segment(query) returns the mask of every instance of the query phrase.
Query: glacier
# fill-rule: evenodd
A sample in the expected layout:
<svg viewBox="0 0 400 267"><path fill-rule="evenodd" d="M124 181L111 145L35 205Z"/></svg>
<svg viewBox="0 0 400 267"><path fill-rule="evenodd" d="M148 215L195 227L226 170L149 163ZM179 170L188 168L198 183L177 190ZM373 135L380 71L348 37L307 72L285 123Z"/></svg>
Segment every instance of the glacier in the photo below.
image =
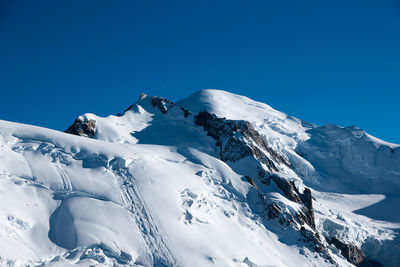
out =
<svg viewBox="0 0 400 267"><path fill-rule="evenodd" d="M320 126L300 120L249 98L219 90L203 90L175 103L167 99L144 94L122 113L102 118L90 113L80 115L65 132L0 120L0 265L8 266L249 266L398 266L400 262L400 217L396 209L400 203L400 146L379 140L356 127Z"/></svg>

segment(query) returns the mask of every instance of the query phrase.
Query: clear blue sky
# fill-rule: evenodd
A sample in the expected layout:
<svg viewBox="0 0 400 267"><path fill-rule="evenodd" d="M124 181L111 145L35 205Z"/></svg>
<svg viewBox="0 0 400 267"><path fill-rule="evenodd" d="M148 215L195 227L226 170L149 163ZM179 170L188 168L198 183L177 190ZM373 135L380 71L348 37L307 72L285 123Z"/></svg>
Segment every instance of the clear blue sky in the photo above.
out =
<svg viewBox="0 0 400 267"><path fill-rule="evenodd" d="M103 116L120 112L136 100L141 91L178 100L199 89L212 88L222 89L249 96L299 118L319 124L334 123L344 126L356 125L379 138L400 144L400 4L399 0L353 1L349 0L321 1L144 1L29 1L0 0L0 89L1 93L0 114L1 119L38 125L63 130L80 114L90 112Z"/></svg>

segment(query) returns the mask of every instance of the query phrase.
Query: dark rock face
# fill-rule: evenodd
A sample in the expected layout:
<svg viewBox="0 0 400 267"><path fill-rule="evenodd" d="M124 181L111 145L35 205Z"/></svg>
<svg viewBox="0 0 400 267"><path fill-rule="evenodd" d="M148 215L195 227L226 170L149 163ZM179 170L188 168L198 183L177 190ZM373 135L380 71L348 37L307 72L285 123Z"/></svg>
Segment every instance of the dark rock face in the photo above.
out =
<svg viewBox="0 0 400 267"><path fill-rule="evenodd" d="M342 256L343 256L351 263L358 266L360 264L365 260L365 257L361 249L354 245L350 244L346 244L334 237L330 239L328 238L327 237L327 242L334 245L337 248L341 251Z"/></svg>
<svg viewBox="0 0 400 267"><path fill-rule="evenodd" d="M303 241L304 241L311 245L311 249L312 249L318 253L323 257L330 263L333 265L331 266L337 266L337 264L333 259L322 242L319 234L303 227L301 227L300 232Z"/></svg>
<svg viewBox="0 0 400 267"><path fill-rule="evenodd" d="M271 147L248 121L240 120L231 120L224 118L218 118L216 115L203 111L194 116L194 124L203 127L207 134L215 140L215 144L219 151L220 159L227 163L233 163L247 157L252 157L249 169L253 168L255 172L243 171L244 178L257 190L255 205L264 223L273 220L278 223L285 229L294 229L298 234L298 240L306 242L308 247L318 253L333 265L337 265L325 247L326 243L316 230L312 194L308 187L300 194L294 182L279 176L279 167L283 165L291 167L286 159ZM351 263L357 266L372 267L379 267L384 266L376 261L366 258L360 248L354 245L345 243L335 238L330 239L324 238L328 243L332 244L340 250L342 255ZM94 137L96 132L96 121L79 118L64 132L76 135L88 137ZM301 205L301 210L289 211L285 205L268 198L268 187L274 183L286 198ZM151 97L151 105L163 114L167 114L170 110L176 106L172 101L161 97ZM100 155L91 155L90 160L82 161L82 166L91 168L108 165L108 159ZM193 115L190 111L182 107L177 107L182 111L185 118ZM146 97L145 93L140 95L139 101ZM125 111L132 109L135 105L131 105Z"/></svg>
<svg viewBox="0 0 400 267"><path fill-rule="evenodd" d="M184 117L187 118L190 114L191 116L191 112L188 110L182 107L180 108L184 113Z"/></svg>
<svg viewBox="0 0 400 267"><path fill-rule="evenodd" d="M267 180L272 180L288 199L292 201L303 205L302 212L296 213L296 218L301 225L305 224L309 225L312 229L315 229L315 219L313 210L312 201L311 190L308 188L305 189L303 193L300 193L296 187L293 181L289 181L280 177L276 174L272 174L264 183L269 184L271 182Z"/></svg>
<svg viewBox="0 0 400 267"><path fill-rule="evenodd" d="M153 98L152 96L152 100L151 102L153 107L155 107L159 109L162 114L166 114L170 108L174 106L174 103L171 101L167 99L162 97L158 97L154 96Z"/></svg>
<svg viewBox="0 0 400 267"><path fill-rule="evenodd" d="M226 162L235 162L248 156L253 156L260 162L266 165L270 171L278 171L277 165L282 164L289 165L285 158L280 155L268 145L265 141L249 122L245 121L236 121L223 118L219 118L212 114L205 111L201 111L195 117L195 124L203 127L207 134L216 140L216 144L220 149L220 158Z"/></svg>
<svg viewBox="0 0 400 267"><path fill-rule="evenodd" d="M153 107L158 109L162 114L167 114L170 109L177 106L174 103L168 99L161 97L154 96L151 100L151 103ZM191 112L188 110L182 107L179 108L183 111L183 113L185 118L186 118L191 115ZM142 96L138 99L141 99L145 96L140 95Z"/></svg>
<svg viewBox="0 0 400 267"><path fill-rule="evenodd" d="M275 219L279 217L279 216L282 212L282 208L278 205L276 203L272 202L272 203L266 205L266 210L268 218L273 219Z"/></svg>
<svg viewBox="0 0 400 267"><path fill-rule="evenodd" d="M302 203L302 201L298 194L298 192L293 182L292 181L288 181L274 174L272 175L271 175L270 179L272 179L279 188L280 189L281 189L285 196L290 200L297 203Z"/></svg>
<svg viewBox="0 0 400 267"><path fill-rule="evenodd" d="M247 176L245 176L246 180L255 188L259 191L259 189L255 182L251 177Z"/></svg>
<svg viewBox="0 0 400 267"><path fill-rule="evenodd" d="M312 202L311 190L308 188L306 188L303 193L304 194L299 194L300 198L301 199L304 206L302 210L302 213L299 213L299 215L298 219L304 222L314 229L315 229L315 220Z"/></svg>
<svg viewBox="0 0 400 267"><path fill-rule="evenodd" d="M290 166L286 159L273 150L248 121L236 121L218 117L203 110L195 116L195 124L203 127L207 134L216 140L216 146L220 148L220 158L226 162L235 162L248 156L254 156L258 161L266 166L270 172L278 171L278 165L282 164ZM296 214L296 218L300 225L305 224L309 225L313 229L315 229L315 222L312 201L311 192L308 188L301 194L298 190L293 182L282 178L275 174L271 175L259 166L258 175L263 184L269 185L271 179L289 200L303 205L302 212ZM282 211L281 207L273 203L268 203L266 206L268 217L273 218L277 218ZM279 218L280 222L286 221L287 223L294 222L293 216L287 213L284 217ZM253 178L246 176L247 181L259 190Z"/></svg>
<svg viewBox="0 0 400 267"><path fill-rule="evenodd" d="M91 138L95 136L96 128L96 121L91 119L86 121L80 118L77 118L74 122L65 132L68 133L80 136L88 137Z"/></svg>
<svg viewBox="0 0 400 267"><path fill-rule="evenodd" d="M331 256L325 246L320 236L315 227L305 227L304 225L307 224L310 226L310 224L303 220L299 220L299 216L300 215L296 214L296 218L292 216L292 214L286 211L278 204L269 200L265 194L259 191L258 194L262 204L264 212L263 217L269 220L277 220L284 228L294 226L300 234L300 236L298 240L306 243L310 249L318 253L335 267L336 263ZM303 195L308 193L305 191ZM313 215L313 211L311 210L311 211Z"/></svg>

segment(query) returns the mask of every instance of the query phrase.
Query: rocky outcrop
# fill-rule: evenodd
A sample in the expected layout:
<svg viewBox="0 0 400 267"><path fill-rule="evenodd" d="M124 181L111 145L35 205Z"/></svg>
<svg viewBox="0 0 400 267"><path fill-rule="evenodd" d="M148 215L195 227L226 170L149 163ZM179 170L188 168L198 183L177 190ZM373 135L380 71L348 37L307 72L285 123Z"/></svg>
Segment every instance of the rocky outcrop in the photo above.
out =
<svg viewBox="0 0 400 267"><path fill-rule="evenodd" d="M245 177L248 182L255 188L256 188L257 191L259 191L259 189L254 180L250 177L246 175Z"/></svg>
<svg viewBox="0 0 400 267"><path fill-rule="evenodd" d="M213 114L203 111L195 115L195 124L203 127L207 134L216 140L216 144L220 149L220 158L226 162L235 162L248 156L252 157L253 156L261 163L265 165L270 171L278 171L278 165L283 164L289 166L287 160L270 147L249 122L241 120L231 120L223 118L219 118Z"/></svg>
<svg viewBox="0 0 400 267"><path fill-rule="evenodd" d="M359 247L355 245L345 243L338 239L334 237L330 238L324 238L326 239L328 243L333 245L338 249L339 249L343 257L344 257L351 263L357 266L358 267L383 267L383 265L377 261L367 258Z"/></svg>
<svg viewBox="0 0 400 267"><path fill-rule="evenodd" d="M279 217L282 212L282 208L274 202L273 202L266 205L266 213L268 218L271 219L275 219Z"/></svg>
<svg viewBox="0 0 400 267"><path fill-rule="evenodd" d="M320 235L316 232L309 229L304 228L306 227L301 227L300 232L302 238L301 240L307 243L311 249L317 252L318 253L329 262L330 262L332 266L338 266L336 262L335 262L326 248L326 247L322 241Z"/></svg>
<svg viewBox="0 0 400 267"><path fill-rule="evenodd" d="M276 175L272 175L271 177L277 186L282 190L286 197L292 201L303 205L302 212L297 213L297 218L301 224L308 224L311 228L315 229L315 221L313 209L312 204L312 200L311 191L309 188L305 188L304 192L300 193L296 187L293 181L288 181L285 179L283 179Z"/></svg>
<svg viewBox="0 0 400 267"><path fill-rule="evenodd" d="M152 106L157 108L162 114L166 114L170 108L174 106L174 103L171 101L165 98L161 97L153 96L151 102Z"/></svg>
<svg viewBox="0 0 400 267"><path fill-rule="evenodd" d="M215 139L215 147L211 147L211 151L217 151L219 158L226 163L237 173L243 175L244 179L257 190L249 199L255 210L266 227L276 227L290 231L289 234L295 234L296 238L312 250L317 252L334 265L335 263L326 245L333 244L349 262L358 266L383 266L379 263L366 258L360 248L354 245L345 243L335 238L330 239L321 237L315 225L312 191L308 188L300 191L293 180L281 174L291 167L287 159L270 145L253 126L250 122L242 120L232 120L218 117L206 111L202 111L196 114L182 107L177 106L171 101L165 98L141 94L137 103L128 107L126 111L131 110L135 113L140 105L157 118L165 119L174 118L178 113L179 119L188 118L188 124L194 119L194 123L210 137L212 146ZM89 137L94 137L96 133L96 121L81 116L65 131L72 134ZM104 166L104 160L99 156L92 160L83 162L83 167ZM298 150L299 155L307 157L306 151ZM280 196L276 197L276 192L299 205L290 202ZM392 148L389 153L394 153ZM121 116L125 113L117 115Z"/></svg>
<svg viewBox="0 0 400 267"><path fill-rule="evenodd" d="M91 119L87 119L80 117L78 117L74 122L65 132L68 133L80 136L88 137L91 138L95 136L96 130L96 120Z"/></svg>
<svg viewBox="0 0 400 267"><path fill-rule="evenodd" d="M297 203L302 204L302 210L296 214L296 218L299 224L302 225L306 224L315 230L315 220L313 208L312 203L312 199L311 190L306 187L302 194L297 189L293 181L289 181L273 173L272 175L262 180L262 182L268 186L270 185L271 181L273 181L286 197L290 200Z"/></svg>
<svg viewBox="0 0 400 267"><path fill-rule="evenodd" d="M155 108L156 108L163 114L167 114L167 113L171 108L175 106L175 105L173 102L166 98L156 96L152 96L154 97L151 97L151 105ZM147 97L149 96L145 95L147 94L141 93L137 103ZM136 105L132 104L124 111L124 113L134 108L134 106ZM182 109L184 112L186 114L185 110ZM117 113L120 115L123 115L119 113Z"/></svg>
<svg viewBox="0 0 400 267"><path fill-rule="evenodd" d="M314 227L307 227L314 224L309 222L305 220L299 220L299 214L303 214L300 212L294 216L284 208L277 203L273 201L269 200L265 194L259 191L258 193L264 212L263 217L267 220L276 220L285 229L291 227L300 233L298 240L305 243L312 250L318 253L329 262L334 266L336 264L326 248L324 242L318 232ZM312 208L310 211L313 213ZM308 194L307 192L302 194Z"/></svg>
<svg viewBox="0 0 400 267"><path fill-rule="evenodd" d="M307 187L302 194L299 192L294 183L275 174L270 173L279 171L278 166L281 164L290 166L286 159L268 145L267 143L249 122L240 120L236 121L223 118L218 118L213 114L203 111L195 115L195 124L203 127L207 134L216 140L216 145L220 150L220 158L226 162L235 162L246 157L254 157L261 163L268 168L269 173L263 169L262 165L257 166L258 170L258 177L263 183L269 186L271 179L288 199L292 201L303 205L302 211L293 216L288 214L278 220L281 222L292 223L296 219L299 225L306 224L315 230L315 223L311 192ZM281 207L275 203L269 203L266 205L268 217L273 218L277 218L282 211ZM253 178L245 176L248 182L254 186L258 190L259 190Z"/></svg>
<svg viewBox="0 0 400 267"><path fill-rule="evenodd" d="M182 107L180 108L184 113L184 117L187 118L190 114L191 116L191 112L188 110Z"/></svg>
<svg viewBox="0 0 400 267"><path fill-rule="evenodd" d="M326 239L328 243L332 244L341 251L342 256L346 258L349 262L355 265L358 265L365 260L365 256L359 247L356 246L351 244L347 244L341 241L334 237L330 238L332 239L326 238Z"/></svg>
<svg viewBox="0 0 400 267"><path fill-rule="evenodd" d="M309 188L305 188L304 193L300 194L299 195L302 201L301 203L304 205L302 209L302 212L298 214L298 219L303 222L307 224L312 228L315 229L315 221L314 212L312 204L312 200L311 191Z"/></svg>

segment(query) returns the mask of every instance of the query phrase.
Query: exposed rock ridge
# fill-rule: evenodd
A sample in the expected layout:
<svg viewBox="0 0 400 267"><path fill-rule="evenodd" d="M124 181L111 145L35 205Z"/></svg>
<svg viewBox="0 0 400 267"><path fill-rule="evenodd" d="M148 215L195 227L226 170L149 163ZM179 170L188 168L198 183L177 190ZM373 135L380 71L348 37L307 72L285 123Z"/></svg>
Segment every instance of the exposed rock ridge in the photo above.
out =
<svg viewBox="0 0 400 267"><path fill-rule="evenodd" d="M217 117L205 111L203 111L194 117L196 124L203 127L206 132L217 141L216 145L220 148L220 156L223 161L228 162L234 162L248 156L254 156L260 162L267 165L269 172L278 171L278 165L282 164L290 166L286 159L273 150L248 121L235 121ZM272 175L261 169L258 172L258 176L264 184L269 185L271 179L289 200L303 205L302 212L297 214L300 224L305 223L315 230L315 223L312 205L312 198L310 189L306 188L303 193L300 193L293 182L280 177L276 173ZM247 176L247 179L254 187L256 184L253 179Z"/></svg>
<svg viewBox="0 0 400 267"><path fill-rule="evenodd" d="M96 130L96 120L83 118L81 116L76 119L72 125L68 127L68 129L64 132L76 135L81 136L92 138L95 136Z"/></svg>
<svg viewBox="0 0 400 267"><path fill-rule="evenodd" d="M335 264L318 232L315 227L315 221L312 200L311 190L307 187L301 194L293 182L281 177L277 174L279 171L278 165L282 164L286 166L290 166L286 159L268 145L267 143L248 121L236 121L223 118L219 118L215 115L205 111L202 111L195 115L195 124L203 127L207 134L216 140L216 146L220 148L220 159L228 163L235 162L249 156L253 156L267 167L268 171L259 166L255 166L258 170L256 176L263 185L270 187L272 181L280 189L285 197L294 202L302 205L301 211L294 212L288 211L284 205L270 200L266 194L253 178L243 173L246 179L258 192L258 197L261 201L261 206L264 211L263 218L267 220L277 220L284 228L291 227L299 231L303 241L309 244L311 248L331 263Z"/></svg>
<svg viewBox="0 0 400 267"><path fill-rule="evenodd" d="M328 238L325 239L329 242L328 243L332 244L341 251L342 256L343 256L351 263L356 265L362 262L365 258L365 257L363 253L357 246L350 244L346 244L337 239L337 238L334 237L330 239Z"/></svg>
<svg viewBox="0 0 400 267"><path fill-rule="evenodd" d="M312 205L311 191L307 188L301 195L293 183L276 175L271 173L279 171L279 165L289 166L288 161L282 156L268 145L267 143L248 121L238 120L231 120L224 118L219 118L215 115L205 111L200 111L194 118L195 125L202 126L209 136L216 140L216 146L219 147L221 160L228 163L233 163L247 157L254 157L256 164L262 164L268 169L268 173L261 165L255 166L258 170L257 178L263 183L269 185L271 179L289 200L303 205L303 211L293 216L288 214L280 218L280 223L285 224L294 223L296 219L299 225L306 224L315 230L314 215ZM96 129L96 121L92 119L88 119L81 116L65 131L68 133L88 137L94 137ZM163 114L167 114L170 109L176 106L172 101L162 97L153 96L151 99L151 105ZM282 213L283 209L276 204L269 203L268 210L269 218L273 218L277 216L276 212ZM185 108L181 107L185 117L191 116L191 112ZM259 190L253 179L246 175L249 182ZM148 96L142 93L138 101ZM134 105L130 105L126 110L132 109Z"/></svg>
<svg viewBox="0 0 400 267"><path fill-rule="evenodd" d="M152 106L157 108L162 114L166 114L170 108L174 106L175 104L171 101L165 98L161 97L153 96L151 102Z"/></svg>
<svg viewBox="0 0 400 267"><path fill-rule="evenodd" d="M336 263L331 256L327 250L325 241L321 237L318 232L315 228L314 221L314 216L312 208L308 210L312 215L312 222L308 221L310 218L304 219L306 218L305 211L297 213L293 216L285 207L281 207L278 203L270 200L265 193L262 192L255 186L258 192L258 196L261 201L261 205L263 210L263 214L261 216L266 220L275 220L281 225L285 228L287 227L291 227L300 233L300 237L298 240L304 242L308 244L309 248L318 253L335 267ZM246 177L249 182L254 186L254 183L250 177ZM308 196L312 192L306 191L302 194ZM281 178L281 182L277 182L282 185L285 181ZM269 181L274 181L276 180L271 178ZM284 185L285 188L288 185Z"/></svg>
<svg viewBox="0 0 400 267"><path fill-rule="evenodd" d="M226 162L235 162L248 156L253 156L267 167L269 171L278 171L278 165L283 164L289 166L288 161L271 148L249 122L241 120L236 121L223 118L219 118L215 115L205 111L200 111L195 117L195 124L203 127L207 134L217 141L216 145L220 148L220 158Z"/></svg>
<svg viewBox="0 0 400 267"><path fill-rule="evenodd" d="M173 102L166 98L161 97L153 96L151 100L151 103L153 107L158 109L162 114L166 114L171 108L176 107L176 106ZM184 114L185 119L186 118L190 115L191 115L191 112L183 107L180 107Z"/></svg>
<svg viewBox="0 0 400 267"><path fill-rule="evenodd" d="M347 244L334 237L330 238L326 238L326 239L328 243L333 245L341 251L342 256L346 258L349 262L359 267L381 267L384 266L380 263L374 260L372 260L366 257L362 251L358 246L351 244Z"/></svg>
<svg viewBox="0 0 400 267"><path fill-rule="evenodd" d="M235 162L248 156L253 156L260 162L266 165L271 174L260 168L257 175L263 184L269 186L272 180L288 199L302 205L301 211L295 214L291 214L278 204L269 200L265 193L261 191L254 179L246 175L246 180L258 191L258 195L265 210L265 218L270 220L276 219L282 225L287 227L291 225L298 229L305 242L311 244L313 250L317 252L335 266L336 264L326 249L325 242L316 229L311 190L306 187L301 194L293 181L282 178L273 171L278 172L278 165L283 164L289 167L290 165L285 158L272 149L248 121L236 121L223 118L219 118L215 115L205 111L202 111L194 116L195 124L203 127L207 134L216 140L216 144L220 149L220 158L225 162ZM351 244L346 244L335 238L325 240L330 244L332 244L340 250L342 255L351 263L360 266L379 267L383 265L373 260L366 259L360 248ZM310 228L303 227L305 225L309 226Z"/></svg>
<svg viewBox="0 0 400 267"><path fill-rule="evenodd" d="M253 126L250 122L242 120L231 120L224 118L220 118L206 111L202 111L193 116L195 125L203 127L204 131L216 141L216 145L219 149L219 155L221 160L227 163L234 163L246 157L254 157L258 165L254 167L259 171L255 176L258 180L256 181L245 173L241 173L253 187L257 190L259 198L264 211L263 217L267 220L277 220L282 226L286 227L291 226L298 230L304 241L312 245L312 249L316 251L333 264L336 264L327 251L325 242L316 229L311 190L306 187L302 193L300 193L294 182L279 176L279 166L285 166L290 167L289 162L266 142ZM330 239L324 238L328 243L333 245L339 249L341 253L349 262L358 266L383 266L376 262L366 259L361 249L354 245L350 244L346 244L335 238ZM292 201L302 205L301 210L295 213L290 212L278 203L271 201L263 190L259 182L269 188L271 181L280 189L285 197ZM96 120L79 117L75 121L65 132L91 138L95 136L96 130ZM157 109L163 114L167 114L169 110L177 106L171 101L162 97L153 96L150 103L153 108ZM190 111L180 106L185 118L193 115ZM133 108L133 104L126 109L127 111ZM142 94L139 101L147 95Z"/></svg>
<svg viewBox="0 0 400 267"><path fill-rule="evenodd" d="M269 179L273 180L274 182L287 198L292 201L303 205L302 211L295 215L300 223L301 224L306 224L315 230L315 220L312 202L312 197L310 188L305 188L303 193L300 193L296 187L293 181L289 181L280 177L274 173Z"/></svg>

